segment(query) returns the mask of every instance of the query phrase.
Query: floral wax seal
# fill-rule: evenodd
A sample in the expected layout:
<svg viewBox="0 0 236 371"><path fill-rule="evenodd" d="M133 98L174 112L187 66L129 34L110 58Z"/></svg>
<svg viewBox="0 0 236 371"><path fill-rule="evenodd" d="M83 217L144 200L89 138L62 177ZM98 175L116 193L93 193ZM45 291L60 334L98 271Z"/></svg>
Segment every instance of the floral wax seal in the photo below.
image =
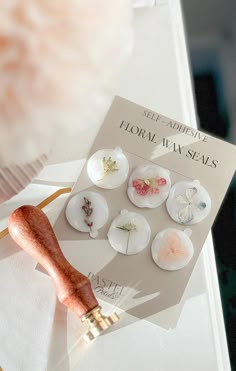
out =
<svg viewBox="0 0 236 371"><path fill-rule="evenodd" d="M165 201L168 196L169 192L171 186L170 173L167 169L162 168L154 164L148 164L139 166L134 170L130 177L129 182L127 193L130 200L133 204L139 207L155 208L161 205Z"/></svg>
<svg viewBox="0 0 236 371"><path fill-rule="evenodd" d="M185 181L176 183L171 189L170 192L169 197L166 204L168 213L173 220L180 224L195 224L200 222L207 217L210 212L211 208L211 199L206 189L202 186L198 180L191 181Z"/></svg>
<svg viewBox="0 0 236 371"><path fill-rule="evenodd" d="M88 232L92 238L97 237L99 229L103 227L106 223L108 218L109 212L107 203L104 197L99 194L94 192L84 191L76 194L70 199L66 208L66 217L70 225L74 228L81 232Z"/></svg>
<svg viewBox="0 0 236 371"><path fill-rule="evenodd" d="M143 250L149 243L151 234L151 230L149 225L145 218L141 215L137 213L133 212L129 212L126 210L121 212L119 216L114 219L112 223L108 232L108 239L110 243L114 250L125 255L131 255L136 254Z"/></svg>
<svg viewBox="0 0 236 371"><path fill-rule="evenodd" d="M181 269L185 267L190 261L193 255L194 251L193 245L191 239L189 238L192 232L190 229L184 231L184 232L177 229L170 228L164 230L156 235L155 239L153 241L151 250L152 252L152 257L154 261L159 267L163 269L172 271Z"/></svg>
<svg viewBox="0 0 236 371"><path fill-rule="evenodd" d="M118 187L124 183L127 178L129 170L129 165L128 161L126 157L122 152L121 148L118 147L114 149L103 149L96 152L90 157L87 163L87 172L90 179L95 185L101 188L108 189L113 189Z"/></svg>

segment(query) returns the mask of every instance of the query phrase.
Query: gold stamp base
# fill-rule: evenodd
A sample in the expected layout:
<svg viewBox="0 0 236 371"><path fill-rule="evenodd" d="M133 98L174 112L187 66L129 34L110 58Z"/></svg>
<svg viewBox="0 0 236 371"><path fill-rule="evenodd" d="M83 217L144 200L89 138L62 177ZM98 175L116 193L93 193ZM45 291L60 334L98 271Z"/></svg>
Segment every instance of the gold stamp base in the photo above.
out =
<svg viewBox="0 0 236 371"><path fill-rule="evenodd" d="M90 342L94 340L95 338L101 334L118 321L119 321L120 318L117 313L114 313L109 316L106 316L102 314L101 310L102 310L101 306L97 306L92 310L82 317L82 322L87 322L89 327L89 328L85 335L84 336L84 340L89 343Z"/></svg>

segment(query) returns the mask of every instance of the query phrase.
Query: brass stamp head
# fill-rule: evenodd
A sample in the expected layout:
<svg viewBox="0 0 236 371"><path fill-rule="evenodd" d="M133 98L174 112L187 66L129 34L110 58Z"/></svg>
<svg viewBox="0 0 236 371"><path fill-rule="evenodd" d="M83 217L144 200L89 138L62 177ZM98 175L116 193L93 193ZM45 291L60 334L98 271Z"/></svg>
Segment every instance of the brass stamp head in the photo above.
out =
<svg viewBox="0 0 236 371"><path fill-rule="evenodd" d="M102 314L101 309L102 309L99 305L82 317L82 322L87 322L89 327L88 330L84 336L84 338L86 342L90 342L96 338L98 336L105 331L120 319L118 315L115 313L111 314L110 316L106 316Z"/></svg>

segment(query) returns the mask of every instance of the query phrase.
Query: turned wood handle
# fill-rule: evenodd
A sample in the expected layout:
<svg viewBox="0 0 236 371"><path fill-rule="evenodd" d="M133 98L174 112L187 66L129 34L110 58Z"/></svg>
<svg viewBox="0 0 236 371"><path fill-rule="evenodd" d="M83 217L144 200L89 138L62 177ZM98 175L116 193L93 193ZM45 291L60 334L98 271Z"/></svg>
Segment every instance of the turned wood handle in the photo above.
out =
<svg viewBox="0 0 236 371"><path fill-rule="evenodd" d="M54 281L59 301L75 312L80 317L87 313L97 306L98 303L93 293L89 279L71 266L64 256L59 246L58 242L51 225L46 215L37 207L27 205L17 209L10 215L8 226L10 234L14 241L45 268Z"/></svg>

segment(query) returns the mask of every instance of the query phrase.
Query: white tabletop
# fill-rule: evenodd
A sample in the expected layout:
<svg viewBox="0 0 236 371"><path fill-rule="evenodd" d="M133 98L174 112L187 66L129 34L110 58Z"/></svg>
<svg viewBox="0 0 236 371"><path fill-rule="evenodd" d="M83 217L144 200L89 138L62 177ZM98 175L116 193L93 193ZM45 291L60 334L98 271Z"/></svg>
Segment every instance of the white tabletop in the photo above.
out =
<svg viewBox="0 0 236 371"><path fill-rule="evenodd" d="M188 285L180 305L159 314L160 326L124 315L117 329L102 336L91 346L85 346L78 340L80 327L76 318L65 310L61 305L57 304L52 331L44 334L52 339L48 357L48 370L110 371L126 370L171 371L175 370L188 371L217 371L230 370L226 339L218 284L212 240L209 236ZM179 0L159 1L156 7L136 10L134 22L136 42L133 55L121 81L117 94L186 124L196 126L196 120L181 10ZM0 230L5 226L7 215L19 205L27 203L36 204L59 187L72 185L80 171L83 161L76 159L76 148L71 148L70 157L76 160L59 164L47 166L33 183L17 196L0 207ZM66 197L62 197L45 209L49 217L54 222ZM55 294L50 285L51 295Z"/></svg>

